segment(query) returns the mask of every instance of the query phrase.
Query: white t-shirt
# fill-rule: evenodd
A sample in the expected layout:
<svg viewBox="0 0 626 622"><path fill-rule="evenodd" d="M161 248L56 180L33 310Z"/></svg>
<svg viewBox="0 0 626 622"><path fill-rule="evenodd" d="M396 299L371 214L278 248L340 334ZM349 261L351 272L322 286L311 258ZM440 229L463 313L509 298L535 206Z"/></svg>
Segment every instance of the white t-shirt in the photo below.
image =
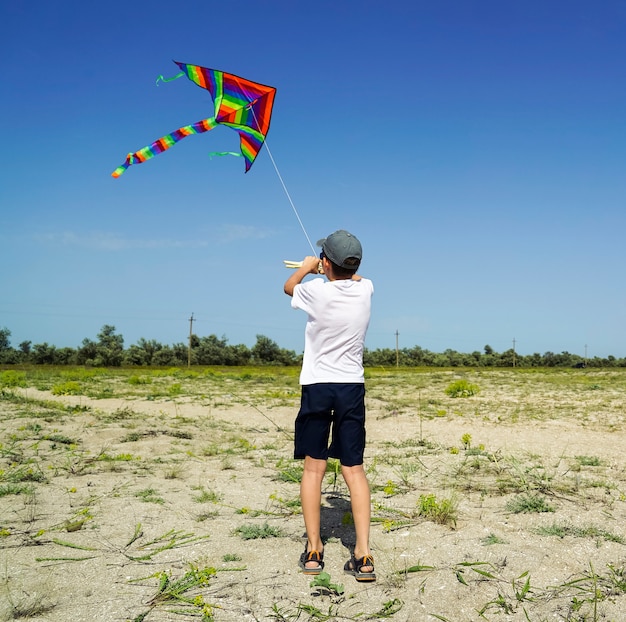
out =
<svg viewBox="0 0 626 622"><path fill-rule="evenodd" d="M370 319L373 284L369 279L327 281L319 277L295 286L291 303L292 308L304 310L308 315L308 319L305 332L305 345L302 369L300 376L300 384L305 385L320 383L364 383L363 360L364 341Z"/></svg>

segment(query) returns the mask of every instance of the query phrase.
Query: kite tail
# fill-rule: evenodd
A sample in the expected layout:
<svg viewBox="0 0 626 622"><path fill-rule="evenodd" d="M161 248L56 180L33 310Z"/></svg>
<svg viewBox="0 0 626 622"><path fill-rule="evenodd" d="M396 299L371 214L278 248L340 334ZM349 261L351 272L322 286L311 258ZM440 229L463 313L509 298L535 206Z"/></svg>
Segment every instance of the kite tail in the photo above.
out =
<svg viewBox="0 0 626 622"><path fill-rule="evenodd" d="M225 152L211 152L208 154L211 159L214 156L230 156L243 157L241 153L240 153L229 151Z"/></svg>
<svg viewBox="0 0 626 622"><path fill-rule="evenodd" d="M191 125L182 127L152 143L152 144L141 149L133 153L128 154L124 163L113 171L112 177L117 178L123 174L130 165L142 163L168 149L177 142L189 135L203 133L212 129L218 124L214 116L200 121Z"/></svg>
<svg viewBox="0 0 626 622"><path fill-rule="evenodd" d="M179 72L178 74L170 78L166 78L162 75L159 75L156 80L156 85L158 86L160 81L167 82L171 82L177 79L186 75L184 72Z"/></svg>

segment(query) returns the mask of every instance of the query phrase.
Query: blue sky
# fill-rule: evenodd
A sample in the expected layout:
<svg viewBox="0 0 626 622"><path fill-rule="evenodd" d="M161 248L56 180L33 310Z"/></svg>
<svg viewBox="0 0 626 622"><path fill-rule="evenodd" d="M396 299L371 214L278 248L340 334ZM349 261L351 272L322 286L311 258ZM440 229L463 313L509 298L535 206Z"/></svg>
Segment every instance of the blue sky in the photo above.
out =
<svg viewBox="0 0 626 622"><path fill-rule="evenodd" d="M363 0L199 2L136 1L122 5L68 0L3 3L0 9L2 97L0 103L4 145L0 178L0 326L10 329L12 346L24 341L75 347L110 323L130 346L142 337L166 344L186 342L192 312L195 334L225 336L229 343L253 346L259 333L298 353L303 347L304 315L291 309L281 287L288 274L282 263L312 253L281 183L281 177L312 242L341 227L356 233L365 247L361 273L375 281L374 310L366 345L373 349L399 346L470 352L489 344L498 352L514 347L521 354L567 351L588 356L626 356L626 243L626 1L531 0L524 2L453 0ZM210 95L185 79L155 86L157 76L177 73L173 60L220 69L278 88L267 144L280 178L265 147L247 175L242 158L210 158L209 152L238 150L238 134L224 127L186 140L116 180L109 175L128 154L179 127L211 115Z"/></svg>

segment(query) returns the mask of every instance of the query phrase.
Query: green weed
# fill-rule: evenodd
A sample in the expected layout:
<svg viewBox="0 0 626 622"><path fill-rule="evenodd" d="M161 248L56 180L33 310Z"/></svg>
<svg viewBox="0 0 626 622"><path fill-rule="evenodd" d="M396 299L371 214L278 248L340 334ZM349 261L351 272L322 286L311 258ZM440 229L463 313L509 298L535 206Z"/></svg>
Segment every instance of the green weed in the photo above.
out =
<svg viewBox="0 0 626 622"><path fill-rule="evenodd" d="M344 592L344 585L337 583L332 583L330 574L324 571L322 571L319 575L315 576L311 582L310 587L318 588L317 593L319 595L341 596Z"/></svg>
<svg viewBox="0 0 626 622"><path fill-rule="evenodd" d="M473 396L480 392L478 385L471 383L465 379L460 379L447 386L445 390L446 395L453 398L465 398Z"/></svg>
<svg viewBox="0 0 626 622"><path fill-rule="evenodd" d="M267 522L261 525L256 524L242 525L234 530L235 535L240 536L243 540L262 539L285 536L279 527L270 526Z"/></svg>
<svg viewBox="0 0 626 622"><path fill-rule="evenodd" d="M32 487L24 484L18 483L11 483L0 486L0 497L11 495L31 494L33 491Z"/></svg>
<svg viewBox="0 0 626 622"><path fill-rule="evenodd" d="M216 573L216 569L212 567L206 568L200 568L193 566L185 574L175 579L170 572L162 571L141 579L135 580L133 582L143 581L147 579L158 579L157 591L148 602L148 609L134 618L133 622L141 622L155 609L165 609L182 616L200 616L203 622L212 622L214 619L213 615L214 605L205 601L204 597L201 593L202 589L207 587Z"/></svg>
<svg viewBox="0 0 626 622"><path fill-rule="evenodd" d="M0 387L27 387L26 373L14 370L8 370L0 372Z"/></svg>
<svg viewBox="0 0 626 622"><path fill-rule="evenodd" d="M596 467L601 465L602 463L599 457L595 456L586 456L576 456L575 458L578 463L582 466L591 466Z"/></svg>
<svg viewBox="0 0 626 622"><path fill-rule="evenodd" d="M165 500L159 495L158 491L151 487L146 489L136 492L134 496L138 498L142 501L147 503L164 504Z"/></svg>
<svg viewBox="0 0 626 622"><path fill-rule="evenodd" d="M68 381L52 386L51 393L54 395L80 395L82 392L82 388L79 382L75 381Z"/></svg>
<svg viewBox="0 0 626 622"><path fill-rule="evenodd" d="M522 513L536 513L553 512L555 511L554 507L549 504L543 496L536 494L523 494L515 497L507 502L505 507L507 511L517 514Z"/></svg>
<svg viewBox="0 0 626 622"><path fill-rule="evenodd" d="M211 490L207 490L202 487L198 487L199 493L191 498L197 503L218 503L224 497L221 494Z"/></svg>
<svg viewBox="0 0 626 622"><path fill-rule="evenodd" d="M281 459L276 466L278 471L274 478L275 480L300 484L303 472L303 466L301 462L287 462Z"/></svg>
<svg viewBox="0 0 626 622"><path fill-rule="evenodd" d="M458 504L457 499L453 496L443 499L439 499L432 493L427 495L420 495L417 504L417 511L419 515L432 521L439 524L456 526Z"/></svg>
<svg viewBox="0 0 626 622"><path fill-rule="evenodd" d="M488 546L498 544L506 544L506 541L501 538L495 534L491 533L481 540L481 542L484 546Z"/></svg>
<svg viewBox="0 0 626 622"><path fill-rule="evenodd" d="M600 541L608 541L626 545L626 539L622 536L594 526L576 527L572 525L554 523L551 525L538 527L533 531L539 535L548 536L555 536L561 538L568 536L579 538L591 538Z"/></svg>

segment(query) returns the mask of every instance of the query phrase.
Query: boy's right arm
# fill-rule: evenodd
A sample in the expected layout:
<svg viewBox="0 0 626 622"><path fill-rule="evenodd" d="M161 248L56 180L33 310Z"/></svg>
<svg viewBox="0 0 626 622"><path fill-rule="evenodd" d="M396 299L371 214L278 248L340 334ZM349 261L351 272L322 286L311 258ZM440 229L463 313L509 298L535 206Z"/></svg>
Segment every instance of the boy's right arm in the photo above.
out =
<svg viewBox="0 0 626 622"><path fill-rule="evenodd" d="M287 280L284 285L284 291L287 295L292 296L296 285L300 284L305 277L309 274L319 274L319 268L320 258L313 256L308 256L302 261L302 266L295 271Z"/></svg>

